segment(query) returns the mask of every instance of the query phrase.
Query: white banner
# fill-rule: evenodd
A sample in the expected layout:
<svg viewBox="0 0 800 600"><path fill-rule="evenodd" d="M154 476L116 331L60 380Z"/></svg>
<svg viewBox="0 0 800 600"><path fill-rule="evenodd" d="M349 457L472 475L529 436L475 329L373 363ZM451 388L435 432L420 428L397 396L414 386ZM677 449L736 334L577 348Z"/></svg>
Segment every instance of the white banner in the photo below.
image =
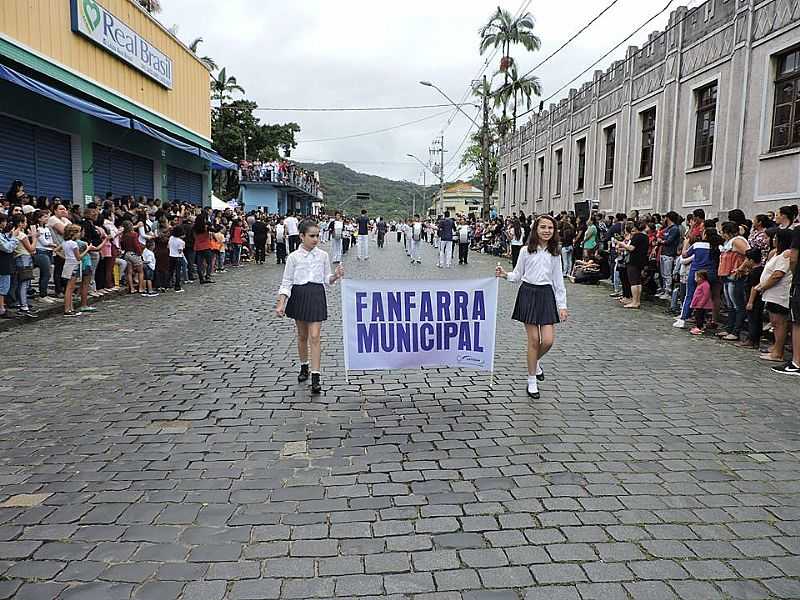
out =
<svg viewBox="0 0 800 600"><path fill-rule="evenodd" d="M342 308L345 366L346 370L368 370L446 366L493 371L498 287L497 278L470 280L342 280Z"/></svg>

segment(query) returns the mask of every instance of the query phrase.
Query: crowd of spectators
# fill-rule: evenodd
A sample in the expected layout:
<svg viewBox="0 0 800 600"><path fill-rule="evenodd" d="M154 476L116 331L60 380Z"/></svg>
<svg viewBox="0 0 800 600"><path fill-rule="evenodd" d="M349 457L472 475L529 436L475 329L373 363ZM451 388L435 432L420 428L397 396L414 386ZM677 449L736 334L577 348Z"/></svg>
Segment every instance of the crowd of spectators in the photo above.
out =
<svg viewBox="0 0 800 600"><path fill-rule="evenodd" d="M319 190L319 181L317 173L306 170L287 160L275 161L244 161L240 162L240 179L244 181L267 182L277 183L294 186L316 196Z"/></svg>
<svg viewBox="0 0 800 600"><path fill-rule="evenodd" d="M108 193L105 198L96 197L84 207L67 202L58 197L34 197L27 194L21 181L15 181L0 202L0 318L35 319L38 315L31 300L37 297L44 304L63 303L65 316L75 316L96 311L88 299L119 288L142 297L154 297L169 290L182 294L184 283L214 283L213 275L253 258L260 233L266 230L267 215L252 213L246 216L239 208L216 211L183 202L164 202L151 198L115 197Z"/></svg>

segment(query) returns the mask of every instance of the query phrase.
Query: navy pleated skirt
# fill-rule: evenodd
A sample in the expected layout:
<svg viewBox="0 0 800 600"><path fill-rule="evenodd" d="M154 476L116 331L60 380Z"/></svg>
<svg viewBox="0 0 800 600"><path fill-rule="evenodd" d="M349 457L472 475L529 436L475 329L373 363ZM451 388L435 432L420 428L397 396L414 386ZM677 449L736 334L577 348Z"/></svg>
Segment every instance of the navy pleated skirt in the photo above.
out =
<svg viewBox="0 0 800 600"><path fill-rule="evenodd" d="M519 290L515 304L512 318L525 324L546 325L555 324L560 322L557 306L553 289L551 285L535 285L523 282Z"/></svg>
<svg viewBox="0 0 800 600"><path fill-rule="evenodd" d="M302 285L293 285L291 291L291 295L287 303L285 311L286 316L295 320L307 322L319 322L326 321L328 317L327 304L326 296L324 286L318 283L309 283Z"/></svg>

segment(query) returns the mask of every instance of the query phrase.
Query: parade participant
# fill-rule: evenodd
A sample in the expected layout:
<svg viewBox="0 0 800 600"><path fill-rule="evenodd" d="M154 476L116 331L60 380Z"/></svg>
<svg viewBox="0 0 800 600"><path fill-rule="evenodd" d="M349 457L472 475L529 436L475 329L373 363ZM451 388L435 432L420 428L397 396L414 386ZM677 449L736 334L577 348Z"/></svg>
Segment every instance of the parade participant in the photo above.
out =
<svg viewBox="0 0 800 600"><path fill-rule="evenodd" d="M439 261L436 267L443 268L452 268L453 240L453 236L455 229L455 223L450 217L450 212L445 210L444 217L439 223L438 229L440 241L439 242Z"/></svg>
<svg viewBox="0 0 800 600"><path fill-rule="evenodd" d="M286 248L286 227L284 223L284 219L280 219L275 228L276 252L276 257L277 261L276 264L286 264L287 249Z"/></svg>
<svg viewBox="0 0 800 600"><path fill-rule="evenodd" d="M335 218L329 223L329 236L331 240L331 248L332 260L334 264L340 263L342 259L342 243L344 228L344 223L342 219L342 213L338 211L335 214Z"/></svg>
<svg viewBox="0 0 800 600"><path fill-rule="evenodd" d="M290 255L284 271L276 309L278 316L287 316L295 321L298 339L298 353L301 366L297 381L304 382L309 378L309 342L311 354L310 360L311 390L314 395L322 391L320 376L321 344L321 324L328 318L327 303L324 285L331 285L344 276L344 268L341 264L337 266L336 271L332 273L328 254L317 247L319 240L319 227L314 221L306 219L298 227L302 245Z"/></svg>
<svg viewBox="0 0 800 600"><path fill-rule="evenodd" d="M414 221L411 227L411 263L421 264L421 256L420 249L424 228L419 216L421 215L417 214L414 217Z"/></svg>
<svg viewBox="0 0 800 600"><path fill-rule="evenodd" d="M290 212L284 220L285 234L288 239L288 252L291 253L299 246L300 240L298 226L298 219Z"/></svg>
<svg viewBox="0 0 800 600"><path fill-rule="evenodd" d="M468 265L467 260L470 243L472 239L472 230L463 217L460 217L457 233L459 246L459 264Z"/></svg>
<svg viewBox="0 0 800 600"><path fill-rule="evenodd" d="M358 260L369 260L369 220L366 209L361 209L361 215L357 219L358 236L357 240L358 252Z"/></svg>
<svg viewBox="0 0 800 600"><path fill-rule="evenodd" d="M521 250L518 262L513 272L508 273L498 264L495 271L496 276L514 282L522 280L522 285L517 296L512 318L525 324L527 335L528 394L532 399L540 398L537 381L544 380L544 373L540 363L541 358L552 348L555 338L555 324L568 319L568 314L558 238L555 220L550 215L541 215L535 221L526 247Z"/></svg>
<svg viewBox="0 0 800 600"><path fill-rule="evenodd" d="M387 231L387 222L380 217L375 226L377 233L377 244L379 248L383 248L385 244L385 238Z"/></svg>
<svg viewBox="0 0 800 600"><path fill-rule="evenodd" d="M411 218L407 218L403 225L403 241L407 256L411 258L412 254L411 247L413 226Z"/></svg>

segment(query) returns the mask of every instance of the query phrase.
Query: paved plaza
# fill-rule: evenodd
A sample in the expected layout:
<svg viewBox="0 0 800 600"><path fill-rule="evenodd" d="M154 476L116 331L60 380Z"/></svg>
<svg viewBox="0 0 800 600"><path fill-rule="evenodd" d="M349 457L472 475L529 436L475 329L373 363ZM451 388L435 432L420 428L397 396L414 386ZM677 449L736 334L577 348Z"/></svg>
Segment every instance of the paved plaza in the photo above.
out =
<svg viewBox="0 0 800 600"><path fill-rule="evenodd" d="M331 319L323 328L323 396L311 397L307 384L298 384L292 321L275 318L273 308L282 270L273 264L247 267L219 276L217 285L191 286L183 296L123 297L101 303L96 314L75 319L51 318L0 333L5 354L0 374L0 598L33 599L244 600L345 597L429 600L615 600L800 598L800 381L775 375L754 354L675 330L658 310L624 311L609 300L604 287L567 286L572 319L558 329L557 345L546 359L541 401L527 398L523 326L509 320L517 287L501 281L495 376L454 369L352 373L348 386L343 370L338 286L329 293ZM472 254L469 267L436 270L433 248L426 246L422 266L411 266L393 237L381 251L373 243L369 262L358 263L352 250L344 261L350 278L452 278L492 276L496 260Z"/></svg>

